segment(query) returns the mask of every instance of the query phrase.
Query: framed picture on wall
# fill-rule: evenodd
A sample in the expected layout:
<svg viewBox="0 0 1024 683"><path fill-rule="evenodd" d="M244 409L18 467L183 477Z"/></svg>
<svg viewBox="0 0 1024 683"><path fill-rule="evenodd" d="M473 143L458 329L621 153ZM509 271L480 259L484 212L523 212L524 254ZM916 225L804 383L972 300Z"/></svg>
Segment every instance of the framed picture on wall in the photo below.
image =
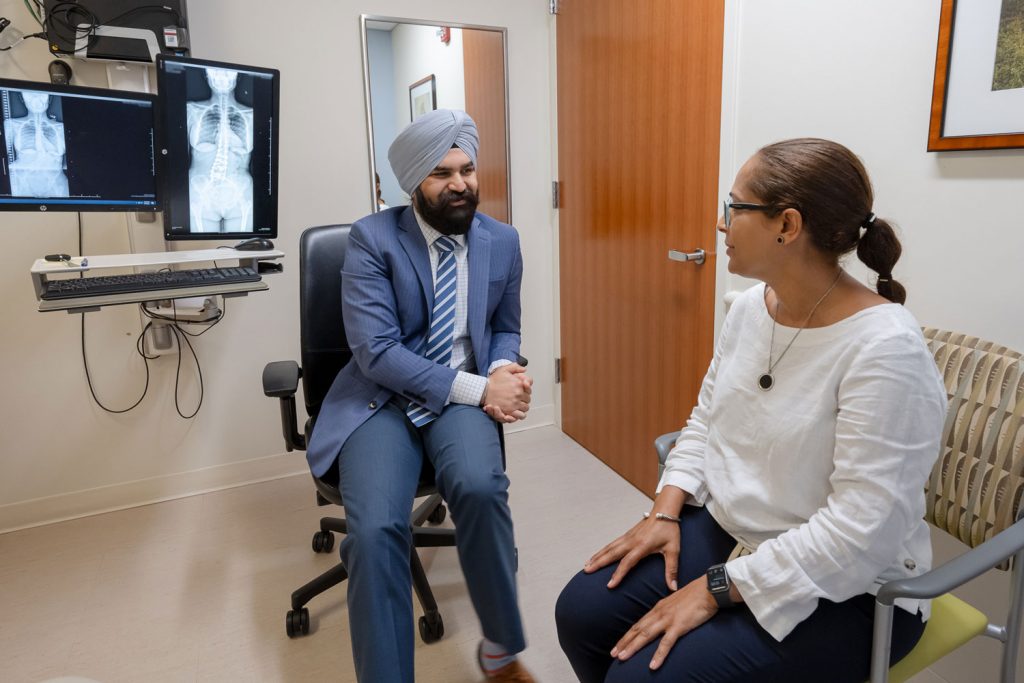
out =
<svg viewBox="0 0 1024 683"><path fill-rule="evenodd" d="M410 109L410 120L414 121L424 114L437 109L436 83L434 74L432 74L410 85L409 87Z"/></svg>
<svg viewBox="0 0 1024 683"><path fill-rule="evenodd" d="M1024 0L972 0L968 2L942 0L929 132L928 151L994 149L1024 147Z"/></svg>

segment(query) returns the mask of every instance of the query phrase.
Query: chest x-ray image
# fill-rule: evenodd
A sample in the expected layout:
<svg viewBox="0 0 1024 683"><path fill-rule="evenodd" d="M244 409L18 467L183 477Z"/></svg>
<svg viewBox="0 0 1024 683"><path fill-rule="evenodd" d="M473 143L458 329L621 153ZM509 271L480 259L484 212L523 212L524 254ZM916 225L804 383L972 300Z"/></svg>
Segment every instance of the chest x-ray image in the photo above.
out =
<svg viewBox="0 0 1024 683"><path fill-rule="evenodd" d="M8 170L12 196L41 197L69 197L69 186L67 175L65 130L62 122L61 99L44 92L22 91L5 91L3 99L4 136L7 147Z"/></svg>
<svg viewBox="0 0 1024 683"><path fill-rule="evenodd" d="M159 206L157 159L154 143L156 132L156 97L144 93L48 84L0 78L0 111L2 118L0 140L0 211L47 210L72 211L151 209Z"/></svg>
<svg viewBox="0 0 1024 683"><path fill-rule="evenodd" d="M253 109L238 102L234 94L238 76L237 72L225 69L207 68L205 73L212 95L205 101L189 101L187 105L187 127L191 158L189 177L190 218L193 231L226 233L251 232L253 228L253 182L249 165L254 143L253 126Z"/></svg>

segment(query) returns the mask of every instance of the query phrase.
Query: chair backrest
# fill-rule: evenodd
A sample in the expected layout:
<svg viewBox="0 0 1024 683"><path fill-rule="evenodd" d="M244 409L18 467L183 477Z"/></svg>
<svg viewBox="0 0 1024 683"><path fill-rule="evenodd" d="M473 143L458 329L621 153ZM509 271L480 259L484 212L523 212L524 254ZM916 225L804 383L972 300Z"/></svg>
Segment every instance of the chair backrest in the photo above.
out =
<svg viewBox="0 0 1024 683"><path fill-rule="evenodd" d="M300 323L301 364L303 371L303 389L307 414L314 419L337 373L351 359L352 355L347 343L341 309L341 272L348 241L350 224L310 227L301 234L299 249Z"/></svg>
<svg viewBox="0 0 1024 683"><path fill-rule="evenodd" d="M976 337L925 327L924 334L944 380L950 403L942 438L942 450L926 489L927 504L926 520L971 547L975 547L1012 525L1019 516L1024 477L1024 362L1020 353ZM999 568L1008 569L1008 561Z"/></svg>

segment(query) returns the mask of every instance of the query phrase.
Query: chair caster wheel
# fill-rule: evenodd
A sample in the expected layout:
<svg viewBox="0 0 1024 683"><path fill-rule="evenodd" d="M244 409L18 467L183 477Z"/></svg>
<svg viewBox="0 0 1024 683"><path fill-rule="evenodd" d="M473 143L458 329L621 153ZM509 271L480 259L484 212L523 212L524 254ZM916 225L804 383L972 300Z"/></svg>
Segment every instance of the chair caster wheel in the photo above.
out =
<svg viewBox="0 0 1024 683"><path fill-rule="evenodd" d="M328 553L334 548L334 538L332 532L328 531L318 531L313 534L312 541L312 548L315 553Z"/></svg>
<svg viewBox="0 0 1024 683"><path fill-rule="evenodd" d="M433 643L441 639L444 634L444 627L442 619L439 613L435 611L421 616L418 622L420 636L424 643L429 644Z"/></svg>
<svg viewBox="0 0 1024 683"><path fill-rule="evenodd" d="M433 524L441 524L446 518L447 512L446 507L442 504L435 508L427 517L427 521Z"/></svg>
<svg viewBox="0 0 1024 683"><path fill-rule="evenodd" d="M289 638L294 638L303 635L308 635L310 626L309 617L309 612L307 608L302 608L298 610L289 610L286 616L286 631Z"/></svg>

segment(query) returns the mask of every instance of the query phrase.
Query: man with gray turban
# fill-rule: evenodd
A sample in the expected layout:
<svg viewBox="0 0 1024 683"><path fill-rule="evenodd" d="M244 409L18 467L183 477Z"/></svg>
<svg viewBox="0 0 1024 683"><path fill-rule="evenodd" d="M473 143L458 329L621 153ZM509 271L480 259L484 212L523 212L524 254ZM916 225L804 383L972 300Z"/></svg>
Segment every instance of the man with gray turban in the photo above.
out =
<svg viewBox="0 0 1024 683"><path fill-rule="evenodd" d="M499 426L524 418L529 406L532 383L519 357L522 261L516 229L476 211L479 196L476 163L479 141L475 123L464 111L438 110L420 117L398 135L387 154L393 171L413 204L373 213L352 225L342 275L342 310L352 359L339 373L325 399L306 453L313 475L338 484L346 510L349 531L341 545L341 557L349 574L348 607L356 674L360 683L412 683L414 679L409 516L424 460L433 467L439 491L452 510L460 562L484 634L476 655L488 680L529 682L533 680L515 657L525 646L515 582L516 558Z"/></svg>

